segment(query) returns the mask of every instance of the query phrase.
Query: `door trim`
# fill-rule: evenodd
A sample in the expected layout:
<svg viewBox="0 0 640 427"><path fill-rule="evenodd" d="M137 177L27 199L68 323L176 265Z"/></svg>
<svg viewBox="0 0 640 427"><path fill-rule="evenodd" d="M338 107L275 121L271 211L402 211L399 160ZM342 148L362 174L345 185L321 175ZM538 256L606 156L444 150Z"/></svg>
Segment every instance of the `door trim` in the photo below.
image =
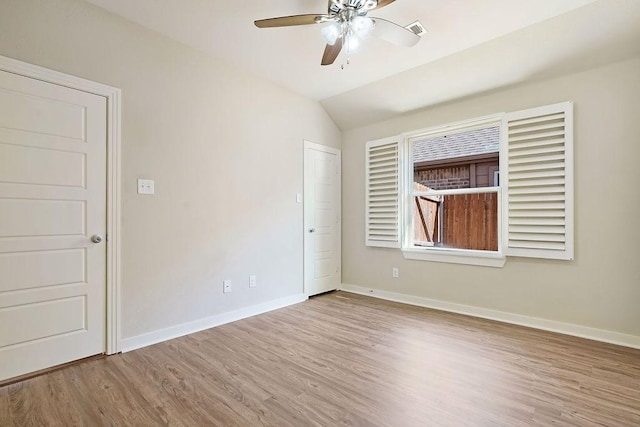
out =
<svg viewBox="0 0 640 427"><path fill-rule="evenodd" d="M340 220L339 225L339 243L337 253L339 260L338 266L340 277L342 273L341 262L342 223L341 190L342 181L341 176L341 150L331 147L304 140L303 151L303 184L304 188L303 207L303 292L306 298L309 296L309 292L306 273L306 262L307 252L306 247L307 241L308 215L308 210L309 204L307 201L307 196L309 193L307 186L309 183L307 177L307 171L309 170L307 150L311 149L336 155L338 166L340 169L339 180L339 184L337 188L338 208ZM338 289L342 280L338 280Z"/></svg>
<svg viewBox="0 0 640 427"><path fill-rule="evenodd" d="M121 331L120 314L121 254L121 108L121 93L120 89L17 60L0 55L0 70L11 73L105 97L107 101L107 153L106 157L107 165L107 216L106 303L106 354L114 354L120 352Z"/></svg>

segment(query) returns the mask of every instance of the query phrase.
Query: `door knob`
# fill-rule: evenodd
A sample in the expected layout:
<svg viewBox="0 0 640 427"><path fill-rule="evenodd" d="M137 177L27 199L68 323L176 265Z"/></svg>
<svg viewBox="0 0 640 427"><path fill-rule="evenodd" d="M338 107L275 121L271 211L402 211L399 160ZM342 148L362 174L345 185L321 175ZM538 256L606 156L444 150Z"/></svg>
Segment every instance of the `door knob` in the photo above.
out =
<svg viewBox="0 0 640 427"><path fill-rule="evenodd" d="M91 237L91 241L96 244L101 242L102 241L102 237L99 235L96 234Z"/></svg>
<svg viewBox="0 0 640 427"><path fill-rule="evenodd" d="M315 228L311 228L310 230L309 228L309 233L314 233L316 231Z"/></svg>

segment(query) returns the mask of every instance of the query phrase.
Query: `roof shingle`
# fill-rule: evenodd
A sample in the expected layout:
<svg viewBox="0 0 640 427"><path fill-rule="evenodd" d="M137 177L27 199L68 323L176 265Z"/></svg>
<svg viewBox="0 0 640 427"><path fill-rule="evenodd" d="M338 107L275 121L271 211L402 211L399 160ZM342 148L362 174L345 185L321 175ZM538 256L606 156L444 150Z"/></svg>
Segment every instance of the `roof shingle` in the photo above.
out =
<svg viewBox="0 0 640 427"><path fill-rule="evenodd" d="M429 162L481 155L499 152L499 126L490 127L461 132L449 135L427 138L414 141L413 146L413 163Z"/></svg>

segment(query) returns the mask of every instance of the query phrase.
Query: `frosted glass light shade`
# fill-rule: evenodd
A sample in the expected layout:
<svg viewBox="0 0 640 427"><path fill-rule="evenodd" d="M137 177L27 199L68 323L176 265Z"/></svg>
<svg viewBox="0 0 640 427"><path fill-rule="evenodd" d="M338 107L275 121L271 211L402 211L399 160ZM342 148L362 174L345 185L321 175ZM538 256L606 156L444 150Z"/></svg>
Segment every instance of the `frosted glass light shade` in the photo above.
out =
<svg viewBox="0 0 640 427"><path fill-rule="evenodd" d="M370 36L374 28L374 20L363 16L357 16L350 20L342 22L335 22L321 29L321 33L323 37L328 44L333 46L339 38L344 37L343 43L345 50L349 55L358 51L362 43L362 41Z"/></svg>
<svg viewBox="0 0 640 427"><path fill-rule="evenodd" d="M342 29L341 24L337 22L323 28L322 28L321 32L326 42L330 45L334 45L339 37L342 35Z"/></svg>
<svg viewBox="0 0 640 427"><path fill-rule="evenodd" d="M373 20L367 17L357 16L350 22L349 26L353 31L360 39L364 39L368 38L371 34L374 28L374 24Z"/></svg>

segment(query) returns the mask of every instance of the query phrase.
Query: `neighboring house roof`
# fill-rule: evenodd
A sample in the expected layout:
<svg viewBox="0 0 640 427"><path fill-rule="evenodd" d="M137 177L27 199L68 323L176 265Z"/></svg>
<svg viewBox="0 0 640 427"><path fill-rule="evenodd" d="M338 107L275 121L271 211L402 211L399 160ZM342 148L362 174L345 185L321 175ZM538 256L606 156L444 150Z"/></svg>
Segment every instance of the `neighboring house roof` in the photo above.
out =
<svg viewBox="0 0 640 427"><path fill-rule="evenodd" d="M457 158L466 158L486 155L499 152L499 126L484 128L457 133L450 135L434 137L414 141L413 146L413 159L414 163L432 162L442 160L449 160Z"/></svg>

